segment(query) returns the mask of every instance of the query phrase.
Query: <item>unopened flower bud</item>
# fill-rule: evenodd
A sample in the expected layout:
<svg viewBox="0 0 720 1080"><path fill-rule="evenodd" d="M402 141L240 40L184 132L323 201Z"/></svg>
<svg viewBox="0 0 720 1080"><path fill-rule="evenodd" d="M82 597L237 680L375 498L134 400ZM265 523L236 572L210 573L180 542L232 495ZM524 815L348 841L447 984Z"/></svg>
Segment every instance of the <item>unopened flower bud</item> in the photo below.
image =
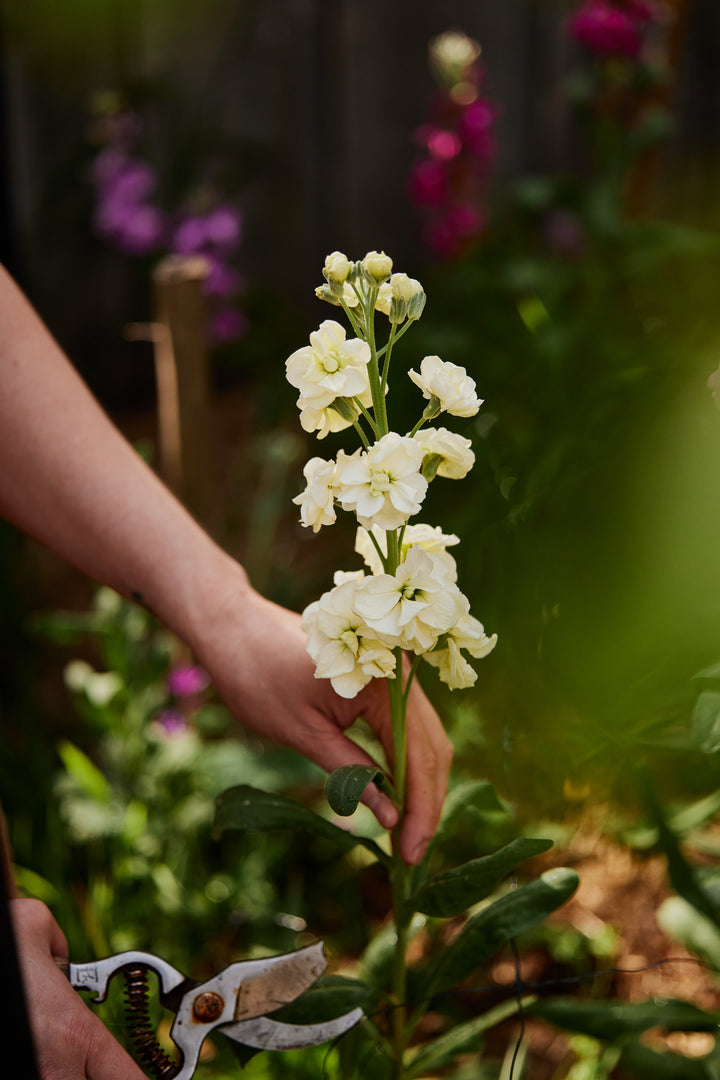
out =
<svg viewBox="0 0 720 1080"><path fill-rule="evenodd" d="M340 306L340 301L334 294L329 284L322 284L315 289L315 294L317 298L327 302L335 306Z"/></svg>
<svg viewBox="0 0 720 1080"><path fill-rule="evenodd" d="M343 253L336 251L327 256L323 270L323 275L328 283L329 288L334 296L342 296L344 291L344 286L350 272L352 264Z"/></svg>
<svg viewBox="0 0 720 1080"><path fill-rule="evenodd" d="M387 280L391 274L392 268L392 259L383 252L372 251L367 253L362 262L363 271L367 281L372 285L378 285Z"/></svg>
<svg viewBox="0 0 720 1080"><path fill-rule="evenodd" d="M357 406L352 398L344 397L339 397L334 400L330 407L344 420L350 423L354 422L357 418L359 411Z"/></svg>

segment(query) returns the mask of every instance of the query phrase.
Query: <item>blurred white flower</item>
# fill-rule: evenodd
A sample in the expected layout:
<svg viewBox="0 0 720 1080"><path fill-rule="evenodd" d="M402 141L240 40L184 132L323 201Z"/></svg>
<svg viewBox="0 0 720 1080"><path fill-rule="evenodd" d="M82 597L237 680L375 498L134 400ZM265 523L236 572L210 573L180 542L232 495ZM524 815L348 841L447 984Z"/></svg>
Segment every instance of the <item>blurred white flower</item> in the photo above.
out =
<svg viewBox="0 0 720 1080"><path fill-rule="evenodd" d="M405 523L409 517L418 512L427 490L427 480L421 475L422 449L413 439L390 432L366 451L358 451L348 456L343 451L339 452L335 471L336 497L345 510L354 510L360 523L369 529L374 523L383 529L394 529Z"/></svg>
<svg viewBox="0 0 720 1080"><path fill-rule="evenodd" d="M475 461L475 456L471 448L471 440L444 428L423 428L414 435L415 440L421 445L424 454L423 465L424 470L427 476L430 466L431 474L454 479L463 479L473 466Z"/></svg>
<svg viewBox="0 0 720 1080"><path fill-rule="evenodd" d="M442 360L437 356L427 356L422 360L420 374L411 369L408 373L413 382L420 387L426 400L436 399L440 411L446 411L453 415L464 417L470 417L476 414L482 402L475 393L475 383L463 367Z"/></svg>
<svg viewBox="0 0 720 1080"><path fill-rule="evenodd" d="M295 351L286 361L286 373L288 381L300 391L299 406L317 410L326 409L336 398L350 398L363 395L369 388L367 366L370 359L370 348L367 343L357 338L346 340L346 330L338 323L332 320L325 320L318 330L310 334L310 344Z"/></svg>
<svg viewBox="0 0 720 1080"><path fill-rule="evenodd" d="M435 645L439 636L449 630L463 612L466 602L458 588L439 573L431 555L418 547L413 547L394 575L382 574L365 578L356 588L355 609L368 626L390 645L408 649L416 653L425 653Z"/></svg>
<svg viewBox="0 0 720 1080"><path fill-rule="evenodd" d="M469 609L448 632L443 641L441 646L425 654L424 659L438 670L439 677L451 689L466 688L475 684L477 673L462 654L462 648L478 659L485 657L493 650L497 642L497 634L487 635L482 624L470 614Z"/></svg>
<svg viewBox="0 0 720 1080"><path fill-rule="evenodd" d="M300 506L300 515L303 526L312 528L315 533L324 525L332 524L336 519L334 504L333 483L335 466L333 461L326 461L318 457L313 457L304 465L303 473L307 483L305 490L291 501Z"/></svg>
<svg viewBox="0 0 720 1080"><path fill-rule="evenodd" d="M354 609L354 598L358 585L356 580L348 580L326 593L306 608L302 617L302 626L308 637L308 652L316 665L315 678L329 678L334 689L341 697L352 698L373 678L395 678L395 660L393 653L363 622Z"/></svg>

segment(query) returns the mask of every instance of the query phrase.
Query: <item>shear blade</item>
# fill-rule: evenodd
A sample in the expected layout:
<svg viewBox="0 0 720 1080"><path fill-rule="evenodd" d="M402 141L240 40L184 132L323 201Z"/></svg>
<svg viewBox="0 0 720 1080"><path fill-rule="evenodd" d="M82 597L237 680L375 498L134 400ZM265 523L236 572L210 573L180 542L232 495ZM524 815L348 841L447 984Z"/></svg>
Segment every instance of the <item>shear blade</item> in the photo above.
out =
<svg viewBox="0 0 720 1080"><path fill-rule="evenodd" d="M293 1025L262 1017L222 1026L218 1030L223 1034L247 1046L261 1050L287 1050L304 1048L333 1040L352 1028L363 1016L363 1010L359 1007L333 1020L321 1023Z"/></svg>

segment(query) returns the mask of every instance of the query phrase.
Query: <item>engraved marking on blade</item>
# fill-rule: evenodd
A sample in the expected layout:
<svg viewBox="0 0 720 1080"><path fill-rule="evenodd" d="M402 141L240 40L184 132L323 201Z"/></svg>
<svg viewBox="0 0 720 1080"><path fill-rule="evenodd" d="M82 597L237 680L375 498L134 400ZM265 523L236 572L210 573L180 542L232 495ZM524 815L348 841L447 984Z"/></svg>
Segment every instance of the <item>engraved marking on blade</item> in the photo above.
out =
<svg viewBox="0 0 720 1080"><path fill-rule="evenodd" d="M234 1017L237 1021L265 1015L295 1000L316 981L328 966L323 953L322 943L319 942L288 956L280 966L270 968L267 972L245 978L239 989Z"/></svg>

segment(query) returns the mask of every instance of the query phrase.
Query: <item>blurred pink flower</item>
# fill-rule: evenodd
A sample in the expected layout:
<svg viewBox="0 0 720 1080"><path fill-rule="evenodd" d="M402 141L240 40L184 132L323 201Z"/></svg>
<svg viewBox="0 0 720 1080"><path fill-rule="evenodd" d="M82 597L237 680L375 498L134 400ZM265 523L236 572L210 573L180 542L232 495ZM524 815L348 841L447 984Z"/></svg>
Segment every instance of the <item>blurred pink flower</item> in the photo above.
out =
<svg viewBox="0 0 720 1080"><path fill-rule="evenodd" d="M166 709L159 712L154 718L154 722L161 730L165 734L169 736L180 734L188 730L190 726L187 720L180 712L170 709Z"/></svg>
<svg viewBox="0 0 720 1080"><path fill-rule="evenodd" d="M450 206L442 217L432 222L425 232L428 246L435 254L445 259L457 258L467 247L469 242L480 236L485 229L486 219L477 206L467 204Z"/></svg>
<svg viewBox="0 0 720 1080"><path fill-rule="evenodd" d="M585 0L582 6L568 21L568 31L570 35L597 55L612 56L624 56L630 59L636 59L640 53L642 42L639 23L650 18L650 14L644 14L647 8L646 4L634 5L632 9L629 5L617 6L605 0Z"/></svg>
<svg viewBox="0 0 720 1080"><path fill-rule="evenodd" d="M496 147L493 131L496 113L491 103L484 99L479 98L462 109L458 127L460 138L474 156L484 160L489 160L494 156Z"/></svg>
<svg viewBox="0 0 720 1080"><path fill-rule="evenodd" d="M444 164L433 158L420 160L412 167L409 179L410 194L415 202L424 206L442 206L448 197L448 183L447 170Z"/></svg>
<svg viewBox="0 0 720 1080"><path fill-rule="evenodd" d="M209 675L202 667L195 665L178 665L170 670L167 677L168 690L173 696L182 697L194 696L206 689L210 683Z"/></svg>

